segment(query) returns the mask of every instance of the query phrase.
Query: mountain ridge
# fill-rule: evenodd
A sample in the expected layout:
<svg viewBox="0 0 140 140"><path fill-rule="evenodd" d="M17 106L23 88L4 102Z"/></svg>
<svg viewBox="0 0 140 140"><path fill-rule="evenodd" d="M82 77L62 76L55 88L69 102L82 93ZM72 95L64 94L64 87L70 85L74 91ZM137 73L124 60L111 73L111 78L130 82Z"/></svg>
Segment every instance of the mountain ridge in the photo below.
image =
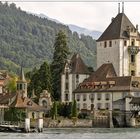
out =
<svg viewBox="0 0 140 140"><path fill-rule="evenodd" d="M72 32L76 32L80 35L79 36L82 34L91 36L93 39L98 39L102 33L102 32L94 30L86 29L88 28L77 26L79 25L69 24L65 24L56 19L48 17L47 15L41 13L39 14L34 14L42 18L46 18L50 20L55 21L57 23L63 24L68 26Z"/></svg>
<svg viewBox="0 0 140 140"><path fill-rule="evenodd" d="M68 57L70 57L76 52L80 53L85 63L89 66L96 67L96 42L91 37L83 35L79 37L78 33L74 32L71 31L68 26L43 18L39 18L39 17L28 13L25 11L23 11L14 4L13 3L9 5L6 3L4 4L0 3L0 69L5 69L12 72L17 73L20 69L20 65L22 64L26 71L29 70L34 67L39 67L43 62L47 60L49 63L51 62L53 57L54 47L53 47L56 35L60 30L62 30L66 33L68 41L68 46L70 49L71 55Z"/></svg>

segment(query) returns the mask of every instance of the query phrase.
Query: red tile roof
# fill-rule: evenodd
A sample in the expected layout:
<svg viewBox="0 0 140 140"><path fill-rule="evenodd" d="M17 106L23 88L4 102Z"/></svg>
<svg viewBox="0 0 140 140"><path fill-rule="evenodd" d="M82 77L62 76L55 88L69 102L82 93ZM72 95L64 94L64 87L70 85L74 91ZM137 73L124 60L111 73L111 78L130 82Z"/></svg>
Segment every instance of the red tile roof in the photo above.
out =
<svg viewBox="0 0 140 140"><path fill-rule="evenodd" d="M20 94L22 93L17 93L16 95L16 99L14 101L10 106L11 107L27 109L37 111L45 110L46 109L38 105L29 98L27 97L22 98L24 97Z"/></svg>
<svg viewBox="0 0 140 140"><path fill-rule="evenodd" d="M110 92L115 91L113 92L122 91L140 91L140 77L127 76L117 77L117 76L114 69L113 65L109 63L110 64L104 64L88 78L81 83L75 91L74 89L74 93L95 92L101 92L108 91Z"/></svg>

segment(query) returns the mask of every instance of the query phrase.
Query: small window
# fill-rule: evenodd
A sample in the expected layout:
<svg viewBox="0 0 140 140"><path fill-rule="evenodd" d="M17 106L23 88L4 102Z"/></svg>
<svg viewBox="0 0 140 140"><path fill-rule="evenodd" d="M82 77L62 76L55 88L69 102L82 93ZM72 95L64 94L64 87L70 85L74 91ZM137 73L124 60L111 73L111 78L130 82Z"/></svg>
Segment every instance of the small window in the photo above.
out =
<svg viewBox="0 0 140 140"><path fill-rule="evenodd" d="M20 88L19 84L17 84L17 90L21 89Z"/></svg>
<svg viewBox="0 0 140 140"><path fill-rule="evenodd" d="M86 101L86 94L84 94L83 97L83 101Z"/></svg>
<svg viewBox="0 0 140 140"><path fill-rule="evenodd" d="M24 84L24 91L26 88L26 84Z"/></svg>
<svg viewBox="0 0 140 140"><path fill-rule="evenodd" d="M76 97L77 101L80 101L80 95L78 93Z"/></svg>
<svg viewBox="0 0 140 140"><path fill-rule="evenodd" d="M109 47L112 47L112 41L109 41Z"/></svg>
<svg viewBox="0 0 140 140"><path fill-rule="evenodd" d="M65 94L65 101L68 101L68 94Z"/></svg>
<svg viewBox="0 0 140 140"><path fill-rule="evenodd" d="M101 100L101 93L98 93L97 96L97 100Z"/></svg>
<svg viewBox="0 0 140 140"><path fill-rule="evenodd" d="M108 94L105 94L106 101L107 100L111 99L110 98L110 94L106 93Z"/></svg>
<svg viewBox="0 0 140 140"><path fill-rule="evenodd" d="M124 46L127 46L127 41L125 39L124 44Z"/></svg>
<svg viewBox="0 0 140 140"><path fill-rule="evenodd" d="M35 113L33 111L32 113L32 117L34 120L35 116Z"/></svg>
<svg viewBox="0 0 140 140"><path fill-rule="evenodd" d="M47 107L47 102L48 101L44 100L42 102L43 107Z"/></svg>
<svg viewBox="0 0 140 140"><path fill-rule="evenodd" d="M104 48L108 47L107 46L107 42L105 40L104 44Z"/></svg>
<svg viewBox="0 0 140 140"><path fill-rule="evenodd" d="M131 76L135 76L135 71L133 69L131 72Z"/></svg>
<svg viewBox="0 0 140 140"><path fill-rule="evenodd" d="M80 110L80 103L77 103L77 110Z"/></svg>
<svg viewBox="0 0 140 140"><path fill-rule="evenodd" d="M91 104L91 109L93 112L94 108L94 104Z"/></svg>
<svg viewBox="0 0 140 140"><path fill-rule="evenodd" d="M68 72L66 72L66 78L68 81Z"/></svg>
<svg viewBox="0 0 140 140"><path fill-rule="evenodd" d="M79 75L77 73L76 75L76 79L79 79Z"/></svg>
<svg viewBox="0 0 140 140"><path fill-rule="evenodd" d="M83 105L83 109L87 109L87 104L85 102Z"/></svg>
<svg viewBox="0 0 140 140"><path fill-rule="evenodd" d="M131 41L131 45L134 46L135 44L135 40L133 38Z"/></svg>
<svg viewBox="0 0 140 140"><path fill-rule="evenodd" d="M66 84L66 90L70 89L69 88L69 84L67 82Z"/></svg>
<svg viewBox="0 0 140 140"><path fill-rule="evenodd" d="M97 108L98 110L101 109L101 103L97 103Z"/></svg>
<svg viewBox="0 0 140 140"><path fill-rule="evenodd" d="M139 97L140 95L139 91L138 93L137 91L135 94L134 92L135 97Z"/></svg>
<svg viewBox="0 0 140 140"><path fill-rule="evenodd" d="M90 100L93 101L94 99L94 94L90 94L92 95L89 95Z"/></svg>
<svg viewBox="0 0 140 140"><path fill-rule="evenodd" d="M22 84L20 84L20 90L22 90Z"/></svg>
<svg viewBox="0 0 140 140"><path fill-rule="evenodd" d="M134 63L135 61L135 55L131 55L131 63Z"/></svg>
<svg viewBox="0 0 140 140"><path fill-rule="evenodd" d="M110 109L110 105L111 104L107 103L106 102L105 107L107 110Z"/></svg>

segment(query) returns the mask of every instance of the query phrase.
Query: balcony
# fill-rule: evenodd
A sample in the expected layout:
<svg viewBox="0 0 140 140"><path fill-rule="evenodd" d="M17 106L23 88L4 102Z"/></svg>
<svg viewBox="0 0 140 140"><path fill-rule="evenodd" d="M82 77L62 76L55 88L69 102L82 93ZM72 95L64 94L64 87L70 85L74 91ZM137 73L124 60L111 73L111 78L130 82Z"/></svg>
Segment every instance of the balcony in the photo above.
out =
<svg viewBox="0 0 140 140"><path fill-rule="evenodd" d="M134 54L134 55L138 53L140 50L139 46L128 46L128 51L130 54Z"/></svg>

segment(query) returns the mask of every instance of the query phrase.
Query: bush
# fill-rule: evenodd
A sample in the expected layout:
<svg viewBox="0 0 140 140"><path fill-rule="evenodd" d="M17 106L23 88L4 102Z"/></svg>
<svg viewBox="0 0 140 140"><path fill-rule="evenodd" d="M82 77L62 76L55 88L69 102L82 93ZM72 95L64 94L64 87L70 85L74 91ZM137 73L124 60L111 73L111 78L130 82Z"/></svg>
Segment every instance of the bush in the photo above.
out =
<svg viewBox="0 0 140 140"><path fill-rule="evenodd" d="M86 119L89 115L86 113L79 113L78 118L81 119Z"/></svg>

